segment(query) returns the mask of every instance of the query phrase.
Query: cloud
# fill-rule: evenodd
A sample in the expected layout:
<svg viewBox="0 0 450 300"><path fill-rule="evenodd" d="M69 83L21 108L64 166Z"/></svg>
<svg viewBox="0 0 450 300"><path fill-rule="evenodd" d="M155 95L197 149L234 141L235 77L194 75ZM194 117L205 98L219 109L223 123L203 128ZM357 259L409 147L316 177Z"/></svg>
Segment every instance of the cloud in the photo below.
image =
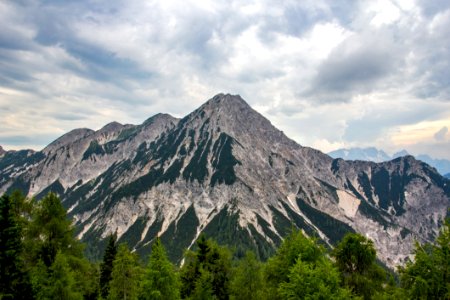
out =
<svg viewBox="0 0 450 300"><path fill-rule="evenodd" d="M317 75L313 78L311 87L303 94L306 96L320 102L342 102L351 101L354 96L361 94L367 94L378 89L380 85L380 81L385 80L397 70L401 62L394 43L387 37L382 35L377 37L369 33L364 36L353 35L348 38L332 51L328 57L318 67Z"/></svg>
<svg viewBox="0 0 450 300"><path fill-rule="evenodd" d="M335 145L361 145L374 142L387 148L399 146L391 137L400 132L409 138L400 128L433 119L450 120L450 49L450 5L445 1L362 0L356 1L330 1L320 0L290 1L254 0L246 1L136 1L75 1L34 0L32 1L0 1L0 116L2 123L0 130L0 144L13 147L44 146L65 132L77 127L97 129L114 120L123 123L138 123L159 112L167 112L177 116L184 116L219 91L240 94L277 126L302 144L326 148ZM43 138L28 139L39 132Z"/></svg>
<svg viewBox="0 0 450 300"><path fill-rule="evenodd" d="M448 132L448 127L445 126L443 127L434 134L434 137L436 141L444 141L446 138L446 136Z"/></svg>

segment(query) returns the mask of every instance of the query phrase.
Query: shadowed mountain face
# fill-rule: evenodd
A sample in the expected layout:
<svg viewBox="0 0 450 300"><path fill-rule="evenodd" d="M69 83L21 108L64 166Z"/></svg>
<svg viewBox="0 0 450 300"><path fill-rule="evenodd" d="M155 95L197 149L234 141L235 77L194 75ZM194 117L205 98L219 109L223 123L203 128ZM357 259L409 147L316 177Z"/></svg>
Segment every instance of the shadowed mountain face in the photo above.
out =
<svg viewBox="0 0 450 300"><path fill-rule="evenodd" d="M116 229L120 240L125 241L139 253L148 253L151 241L159 235L173 260L179 261L185 249L191 247L201 232L235 248L238 256L249 248L254 249L261 258L266 258L293 226L303 229L309 235L315 235L331 247L348 232L355 231L362 233L374 240L381 260L391 267L404 262L412 254L413 240L428 241L435 239L450 204L450 181L437 173L434 169L410 156L402 157L389 162L379 163L334 159L316 150L301 146L288 138L238 96L219 94L181 120L160 113L137 126L112 123L97 131L82 129L72 131L52 143L41 152L8 152L0 161L0 188L2 192L18 188L38 198L50 191L59 193L77 227L79 237L88 243L88 250L92 256L99 256L104 246L104 238Z"/></svg>

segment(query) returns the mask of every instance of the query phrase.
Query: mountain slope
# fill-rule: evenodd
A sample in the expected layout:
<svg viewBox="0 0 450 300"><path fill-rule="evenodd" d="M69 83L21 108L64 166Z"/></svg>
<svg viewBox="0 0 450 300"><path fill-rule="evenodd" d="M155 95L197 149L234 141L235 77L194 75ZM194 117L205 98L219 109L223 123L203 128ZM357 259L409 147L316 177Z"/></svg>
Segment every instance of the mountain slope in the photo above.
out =
<svg viewBox="0 0 450 300"><path fill-rule="evenodd" d="M23 154L19 157L6 156L0 160L0 188L4 191L19 187L31 195L41 196L50 190L58 193L75 221L79 237L86 241L91 255L98 256L101 252L104 238L111 232L117 231L120 240L128 242L139 253L148 253L150 243L157 235L164 242L172 259L179 261L185 248L189 248L203 231L221 242L235 246L239 256L248 248L254 248L260 257L266 258L293 226L303 229L308 235L316 235L331 248L347 231L358 231L374 239L381 260L391 267L404 262L412 254L413 240L429 241L435 237L450 204L450 183L433 169L410 156L379 164L368 162L334 159L316 150L301 146L288 138L238 96L219 94L181 120L165 115L158 115L138 126L111 123L98 131L84 129L72 131L51 144L41 152Z"/></svg>

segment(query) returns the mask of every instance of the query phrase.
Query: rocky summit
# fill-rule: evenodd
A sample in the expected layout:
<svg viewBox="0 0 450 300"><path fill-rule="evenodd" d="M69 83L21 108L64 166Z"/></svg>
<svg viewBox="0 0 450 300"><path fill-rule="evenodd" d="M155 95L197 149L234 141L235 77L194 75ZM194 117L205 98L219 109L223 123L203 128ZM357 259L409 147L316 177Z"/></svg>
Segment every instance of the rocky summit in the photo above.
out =
<svg viewBox="0 0 450 300"><path fill-rule="evenodd" d="M443 177L427 164L408 156L381 163L335 159L317 150L299 145L273 126L268 120L254 110L239 96L219 94L182 119L178 119L166 114L155 115L139 126L110 123L99 130L77 129L65 134L41 151L35 152L29 150L8 152L0 159L0 191L5 193L18 188L30 196L41 197L50 191L58 193L76 226L78 237L88 244L87 251L96 258L102 253L106 236L116 231L120 240L126 242L139 253L148 253L151 241L160 236L173 261L181 261L184 250L192 246L201 233L233 247L238 255L250 248L255 250L260 258L268 257L286 234L295 226L311 236L317 236L325 245L332 247L348 232L360 232L374 241L380 260L390 267L402 264L412 255L414 241L432 241L437 235L450 206L450 180Z"/></svg>

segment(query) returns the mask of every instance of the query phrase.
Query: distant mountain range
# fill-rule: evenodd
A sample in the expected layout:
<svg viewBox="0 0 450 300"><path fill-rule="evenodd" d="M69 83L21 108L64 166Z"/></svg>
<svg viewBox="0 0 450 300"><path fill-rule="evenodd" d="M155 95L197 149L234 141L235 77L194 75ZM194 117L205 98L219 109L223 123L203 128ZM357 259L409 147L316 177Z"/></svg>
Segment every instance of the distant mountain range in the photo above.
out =
<svg viewBox="0 0 450 300"><path fill-rule="evenodd" d="M348 160L357 160L378 162L382 162L391 160L396 158L411 155L405 150L398 152L391 156L382 150L372 147L366 148L359 148L339 149L328 153L331 157L336 158L340 158ZM442 159L434 159L428 155L422 154L415 156L415 158L424 162L437 169L440 174L447 176L450 174L450 160Z"/></svg>
<svg viewBox="0 0 450 300"><path fill-rule="evenodd" d="M108 234L116 231L120 242L125 242L139 254L147 255L152 241L159 236L173 261L180 261L185 250L193 245L202 232L221 243L231 245L240 256L248 249L254 249L260 258L267 258L293 227L299 228L309 235L318 237L325 246L332 247L348 232L360 232L374 241L380 260L390 267L402 264L413 255L414 241L432 241L437 235L450 205L450 181L439 174L435 169L411 156L406 156L380 163L335 159L317 150L299 145L273 126L268 120L254 110L239 96L219 94L180 120L166 114L158 114L139 125L124 125L113 122L96 131L88 129L76 129L62 136L41 151L7 151L0 160L0 193L18 189L38 199L50 191L58 193L76 226L78 237L87 243L87 250L94 258L101 255Z"/></svg>

